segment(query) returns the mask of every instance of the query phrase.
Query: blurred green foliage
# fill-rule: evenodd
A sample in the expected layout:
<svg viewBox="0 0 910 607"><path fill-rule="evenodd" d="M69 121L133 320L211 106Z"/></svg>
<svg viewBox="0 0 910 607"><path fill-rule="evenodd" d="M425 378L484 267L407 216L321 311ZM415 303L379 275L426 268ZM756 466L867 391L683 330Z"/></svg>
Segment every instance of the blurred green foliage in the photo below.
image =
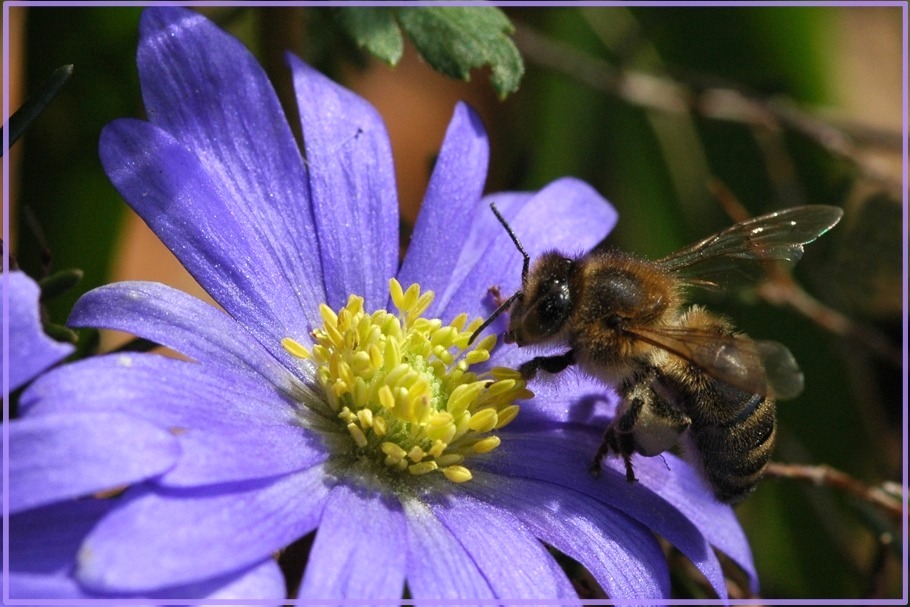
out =
<svg viewBox="0 0 910 607"><path fill-rule="evenodd" d="M705 184L711 176L726 184L753 215L796 204L823 203L847 207L843 225L811 246L795 276L808 291L900 351L900 266L900 202L847 160L833 153L811 137L791 130L770 134L745 122L655 111L582 80L575 71L592 65L649 74L696 92L727 87L764 100L775 96L810 107L833 104L833 81L841 75L831 50L840 43L848 8L517 8L508 10L527 69L521 89L498 107L489 126L495 145L488 191L537 188L567 173L589 181L620 210L620 222L609 243L649 256L662 256L731 222ZM55 268L80 267L86 275L79 289L51 302L51 318L62 322L78 294L105 282L125 207L102 172L96 151L100 129L110 120L143 112L134 64L139 8L30 8L27 21L26 88L35 87L62 64L76 66L71 81L25 135L19 206L31 208L46 236ZM698 298L729 315L748 333L788 344L808 378L806 392L796 400L779 404L780 439L777 457L783 461L831 465L870 485L901 478L901 370L883 354L823 329L800 314L748 297ZM841 492L783 479L767 480L738 510L753 547L765 597L822 598L901 595L892 553L885 587L875 586L878 533L900 530L878 510ZM319 27L337 18L306 8L298 51L332 75L355 53L339 29ZM217 9L208 13L257 50L257 9ZM17 259L33 275L41 275L41 245L20 221ZM542 62L565 47L577 53L562 71ZM875 277L875 285L850 290L859 276ZM899 34L902 14L895 8L890 16ZM563 46L540 47L540 39ZM542 37L528 40L522 30Z"/></svg>

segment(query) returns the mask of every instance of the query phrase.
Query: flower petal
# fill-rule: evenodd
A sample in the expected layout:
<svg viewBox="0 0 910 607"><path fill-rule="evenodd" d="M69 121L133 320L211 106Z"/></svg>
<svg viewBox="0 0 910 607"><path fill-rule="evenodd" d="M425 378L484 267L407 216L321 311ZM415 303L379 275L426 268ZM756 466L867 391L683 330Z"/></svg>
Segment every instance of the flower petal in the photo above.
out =
<svg viewBox="0 0 910 607"><path fill-rule="evenodd" d="M459 262L458 254L463 249L478 212L486 212L479 206L486 177L489 155L489 143L480 117L466 103L459 103L450 122L431 177L398 278L404 287L419 282L422 290L431 290L440 295L444 293ZM435 301L427 311L427 316L434 317L441 302Z"/></svg>
<svg viewBox="0 0 910 607"><path fill-rule="evenodd" d="M315 528L329 491L322 465L305 471L285 476L276 480L210 487L193 490L173 490L148 487L127 494L119 507L103 519L89 534L79 551L76 577L89 588L100 591L147 591L194 582L225 573L259 562Z"/></svg>
<svg viewBox="0 0 910 607"><path fill-rule="evenodd" d="M584 565L610 597L627 599L662 598L670 596L670 578L665 556L650 530L623 513L571 490L547 483L519 478L509 478L477 472L466 490L511 512L538 538Z"/></svg>
<svg viewBox="0 0 910 607"><path fill-rule="evenodd" d="M210 208L212 225L217 228L229 216L247 229L248 251L258 254L251 261L277 265L277 273L269 264L249 279L259 290L270 290L279 311L316 313L316 306L324 300L320 285L322 277L305 166L274 90L256 58L236 39L199 14L179 7L151 7L142 13L137 59L145 108L151 122L169 133L201 164L223 208ZM271 320L291 320L280 313ZM215 298L233 314L234 308ZM250 292L239 289L234 298ZM197 239L213 236L205 231Z"/></svg>
<svg viewBox="0 0 910 607"><path fill-rule="evenodd" d="M284 602L287 593L283 575L275 559L270 556L254 566L211 579L188 585L169 588L151 594L153 598L176 599L182 598L203 599L211 599L219 601L228 601L231 606L242 605L236 601L242 599L251 599L256 601L255 605L264 605L262 601L274 599L276 607ZM215 604L226 604L221 602Z"/></svg>
<svg viewBox="0 0 910 607"><path fill-rule="evenodd" d="M508 198L504 195L489 195L488 200L512 202L500 210L533 260L546 251L555 249L571 255L584 253L606 236L615 223L617 215L612 206L588 185L574 178L564 178L555 181L527 200L523 206L514 203L523 201L523 197ZM445 311L443 317L465 311L485 316L494 309L487 292L491 286L498 286L503 296L508 296L520 287L522 260L521 255L501 226L501 235L491 239L483 250L474 260L466 259L460 264L458 273L452 277L448 290L442 300ZM476 229L489 230L489 226L498 223L492 213L483 213L475 220L485 223L487 227Z"/></svg>
<svg viewBox="0 0 910 607"><path fill-rule="evenodd" d="M413 499L402 501L408 521L407 583L412 595L420 600L439 599L458 599L464 601L495 598L494 592L482 571L460 542L423 502Z"/></svg>
<svg viewBox="0 0 910 607"><path fill-rule="evenodd" d="M751 590L758 593L758 578L749 543L732 507L717 500L699 473L689 463L670 453L664 453L661 458L638 457L635 461L636 473L642 485L657 493L697 526L711 545L723 552L741 567L749 577ZM603 466L611 468L624 475L624 468L618 459L609 458L604 461Z"/></svg>
<svg viewBox="0 0 910 607"><path fill-rule="evenodd" d="M115 597L92 593L80 586L71 574L78 549L85 536L99 520L119 503L115 500L77 500L25 511L10 518L10 594L12 598L110 599ZM274 559L268 558L261 563L250 568L190 585L168 588L151 594L156 598L269 599L284 599L286 594L283 577Z"/></svg>
<svg viewBox="0 0 910 607"><path fill-rule="evenodd" d="M162 477L161 483L183 486L269 477L306 468L325 459L326 451L315 434L303 428L298 414L287 400L246 376L151 354L118 354L93 358L66 366L32 384L22 397L21 405L29 416L92 411L125 413L151 422L174 433L183 453L171 470ZM124 459L141 459L146 456L140 449L123 455Z"/></svg>
<svg viewBox="0 0 910 607"><path fill-rule="evenodd" d="M634 456L633 462L640 485L648 488L662 497L695 524L710 544L734 560L749 576L753 591L757 592L757 576L748 541L732 507L718 501L697 470L687 462L669 453L664 453L659 457ZM536 398L524 406L521 415L507 428L508 432L537 431L543 436L555 427L574 428L588 436L588 457L592 457L618 402L618 397L597 380L575 373L561 374L558 381L535 382L532 386ZM608 457L602 461L602 466L614 470L617 476L624 478L625 469L621 459Z"/></svg>
<svg viewBox="0 0 910 607"><path fill-rule="evenodd" d="M8 317L5 309L0 313L9 323L9 362L3 361L3 354L0 350L0 368L9 368L9 391L12 392L49 367L69 355L74 349L73 345L56 342L45 334L42 328L39 316L39 303L40 289L34 281L21 271L11 271L0 276L3 282L3 290L8 294L9 302Z"/></svg>
<svg viewBox="0 0 910 607"><path fill-rule="evenodd" d="M115 500L80 500L57 503L11 515L9 521L9 562L10 572L9 585L10 597L19 599L54 598L80 598L89 596L75 581L70 574L78 547L85 536L96 523L116 505Z"/></svg>
<svg viewBox="0 0 910 607"><path fill-rule="evenodd" d="M333 310L343 306L351 293L364 296L366 309L385 308L388 300L388 280L394 276L398 263L398 207L391 148L385 127L376 110L363 99L335 83L289 53L287 59L292 71L305 145L314 215L325 279L326 302Z"/></svg>
<svg viewBox="0 0 910 607"><path fill-rule="evenodd" d="M130 484L161 473L174 465L180 455L177 440L168 432L144 420L119 413L82 413L70 415L53 415L15 420L9 427L10 512L15 512Z"/></svg>
<svg viewBox="0 0 910 607"><path fill-rule="evenodd" d="M130 119L121 119L105 127L101 136L101 160L112 182L122 195L214 299L249 330L264 347L279 357L283 354L279 341L286 336L304 336L319 322L316 307L324 298L321 287L289 270L286 261L273 250L275 237L256 233L260 226L237 212L237 205L207 173L199 158L186 150L183 144L152 124Z"/></svg>
<svg viewBox="0 0 910 607"><path fill-rule="evenodd" d="M588 472L591 457L600 441L601 428L561 428L555 425L537 432L511 432L494 453L473 465L498 474L536 479L573 489L624 512L673 544L703 573L721 598L727 597L723 573L703 529L646 484L644 470L639 476L641 482L629 485L623 472L606 466L599 478L592 477ZM647 458L639 458L644 463L650 463ZM684 472L674 469L674 474Z"/></svg>
<svg viewBox="0 0 910 607"><path fill-rule="evenodd" d="M129 332L173 349L201 363L216 365L259 378L266 378L272 385L284 387L289 385L289 369L296 369L294 365L283 366L270 354L230 316L193 296L159 283L149 282L119 282L94 289L85 294L76 302L68 321L69 326L105 328Z"/></svg>
<svg viewBox="0 0 910 607"><path fill-rule="evenodd" d="M553 558L536 538L526 530L525 526L507 510L501 510L464 493L450 500L444 497L431 498L431 508L438 518L459 541L484 575L498 598L505 599L537 599L550 600L577 596L563 571L554 565Z"/></svg>
<svg viewBox="0 0 910 607"><path fill-rule="evenodd" d="M298 597L328 598L387 599L400 599L403 593L405 577L406 537L405 520L400 503L394 498L339 484L333 488L328 498L310 555Z"/></svg>

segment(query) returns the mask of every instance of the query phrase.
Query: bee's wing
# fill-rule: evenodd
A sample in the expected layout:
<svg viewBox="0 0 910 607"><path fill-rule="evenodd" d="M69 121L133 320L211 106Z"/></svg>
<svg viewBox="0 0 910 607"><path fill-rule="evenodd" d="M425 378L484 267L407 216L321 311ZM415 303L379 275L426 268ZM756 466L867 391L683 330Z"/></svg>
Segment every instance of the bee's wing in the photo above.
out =
<svg viewBox="0 0 910 607"><path fill-rule="evenodd" d="M687 284L709 288L725 285L731 286L754 283L762 274L762 261L779 260L795 263L802 257L804 245L813 241L837 224L843 213L839 207L820 205L808 205L787 209L741 222L657 261L662 268L670 272Z"/></svg>
<svg viewBox="0 0 910 607"><path fill-rule="evenodd" d="M656 329L637 327L628 330L642 340L679 357L698 367L717 380L751 393L786 399L796 397L802 392L804 381L803 376L793 356L785 346L777 342L753 340L745 336L720 334L716 332L692 327L667 327Z"/></svg>

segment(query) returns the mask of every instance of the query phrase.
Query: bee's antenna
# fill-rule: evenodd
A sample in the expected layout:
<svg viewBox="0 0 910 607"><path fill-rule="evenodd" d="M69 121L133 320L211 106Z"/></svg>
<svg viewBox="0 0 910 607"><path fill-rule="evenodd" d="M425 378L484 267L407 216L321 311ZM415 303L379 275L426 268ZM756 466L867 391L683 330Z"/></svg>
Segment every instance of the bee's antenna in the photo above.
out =
<svg viewBox="0 0 910 607"><path fill-rule="evenodd" d="M510 306L512 302L523 295L523 289L526 284L529 270L530 258L512 229L505 219L497 209L495 203L491 203L490 207L496 217L508 234L523 258L523 262L521 282L522 288L502 302L497 308L471 335L468 342L468 345L472 344L482 331L488 327L492 322Z"/></svg>
<svg viewBox="0 0 910 607"><path fill-rule="evenodd" d="M491 203L490 207L494 214L501 224L503 226L523 258L522 276L521 279L522 289L526 285L527 277L529 270L530 258L519 240L510 226L495 206L495 203ZM506 301L510 301L515 298L513 297Z"/></svg>
<svg viewBox="0 0 910 607"><path fill-rule="evenodd" d="M496 318L510 306L513 301L522 295L522 291L518 291L501 303L497 308L471 335L468 342L468 345L472 344L482 331L488 327Z"/></svg>

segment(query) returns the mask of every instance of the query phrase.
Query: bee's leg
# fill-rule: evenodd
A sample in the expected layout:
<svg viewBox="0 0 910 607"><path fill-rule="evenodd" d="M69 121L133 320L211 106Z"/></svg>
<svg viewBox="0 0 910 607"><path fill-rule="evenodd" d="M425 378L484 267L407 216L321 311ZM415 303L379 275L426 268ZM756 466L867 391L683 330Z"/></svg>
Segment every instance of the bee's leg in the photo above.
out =
<svg viewBox="0 0 910 607"><path fill-rule="evenodd" d="M503 304L505 300L502 296L499 285L495 285L488 288L488 292L494 304L498 308Z"/></svg>
<svg viewBox="0 0 910 607"><path fill-rule="evenodd" d="M532 379L540 369L552 374L562 371L576 362L574 350L569 350L565 354L543 357L536 357L524 363L519 366L519 371L524 379Z"/></svg>
<svg viewBox="0 0 910 607"><path fill-rule="evenodd" d="M599 476L601 469L601 462L604 456L611 452L616 453L622 457L625 465L626 478L629 483L633 483L637 480L635 476L630 456L635 452L634 430L642 410L646 403L643 398L637 397L626 401L627 405L615 419L609 424L604 433L602 441L589 468L590 473L595 476Z"/></svg>

